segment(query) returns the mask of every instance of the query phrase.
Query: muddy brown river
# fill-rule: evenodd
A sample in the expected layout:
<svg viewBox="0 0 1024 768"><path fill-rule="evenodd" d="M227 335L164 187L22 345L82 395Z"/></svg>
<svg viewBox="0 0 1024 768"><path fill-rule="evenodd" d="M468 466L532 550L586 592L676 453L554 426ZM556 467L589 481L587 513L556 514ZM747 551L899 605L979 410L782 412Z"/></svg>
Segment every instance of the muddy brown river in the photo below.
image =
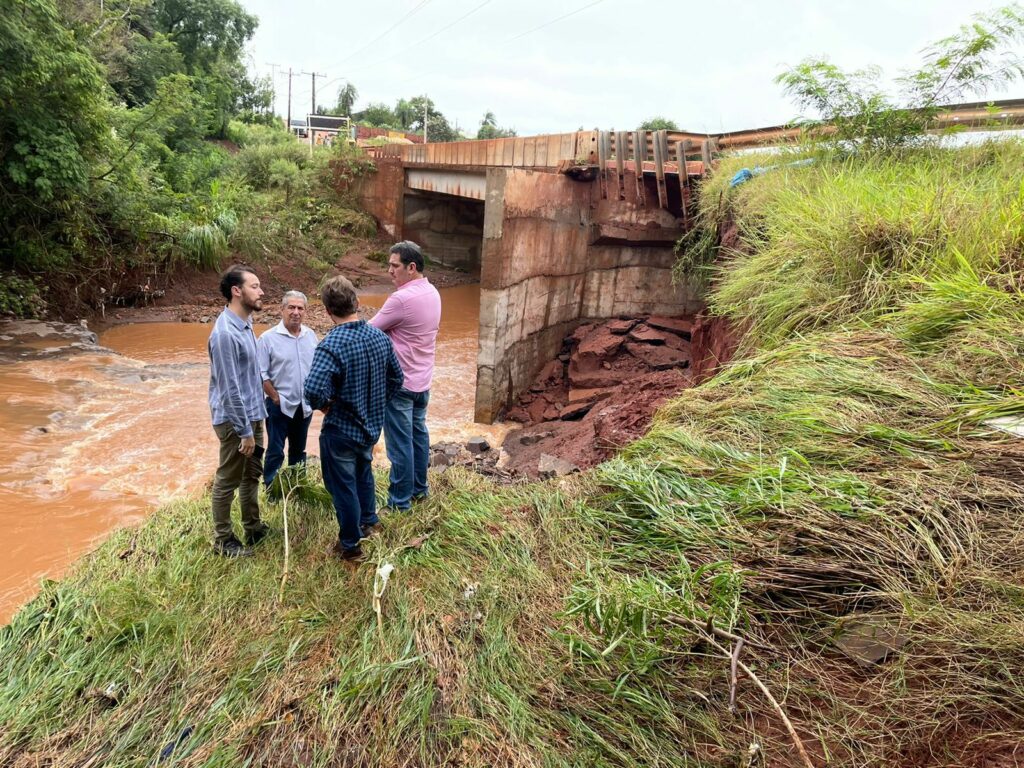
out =
<svg viewBox="0 0 1024 768"><path fill-rule="evenodd" d="M211 324L146 323L117 326L101 334L99 344L110 350L38 356L49 348L68 343L51 339L19 341L21 350L0 362L0 440L7 448L0 460L0 527L4 532L4 556L0 562L0 623L6 623L21 604L35 595L40 578L58 578L73 560L92 548L116 527L140 523L152 509L171 499L200 493L216 466L216 444L207 403L208 369L206 346ZM442 289L443 311L428 419L432 441L464 439L482 433L497 442L503 428L472 424L480 291L472 285ZM310 433L308 452L317 455L320 413L315 414ZM362 304L379 308L386 295L360 296ZM376 453L384 460L382 443Z"/></svg>

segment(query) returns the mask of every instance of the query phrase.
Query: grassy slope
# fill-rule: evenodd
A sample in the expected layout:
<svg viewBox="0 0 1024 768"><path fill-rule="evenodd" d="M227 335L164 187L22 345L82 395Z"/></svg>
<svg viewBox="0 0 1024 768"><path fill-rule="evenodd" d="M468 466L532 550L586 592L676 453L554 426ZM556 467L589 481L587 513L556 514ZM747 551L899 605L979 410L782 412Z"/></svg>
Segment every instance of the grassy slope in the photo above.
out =
<svg viewBox="0 0 1024 768"><path fill-rule="evenodd" d="M777 712L748 677L738 680L737 715L729 715L729 639L706 631L709 625L747 637L741 658L781 703L816 765L944 764L1005 753L1024 737L1023 443L984 426L983 418L1021 412L1024 299L1021 280L1024 146L1010 145L912 155L901 161L826 162L768 173L729 193L723 189L741 159L728 161L703 192L705 225L726 214L741 226L743 251L719 255L712 302L749 327L743 357L715 380L686 392L662 411L648 436L586 477L504 489L455 470L437 478L430 504L369 544L370 561L354 572L325 559L336 526L315 498L290 506L292 565L279 603L283 556L280 537L247 563L224 563L209 557L206 502L172 504L136 532L120 532L61 584L51 584L0 634L0 764L146 765L188 725L195 728L171 758L177 765L441 765L739 765L757 742L770 765L800 764ZM900 652L878 666L863 668L835 650L834 638L863 616L897 629L906 641ZM372 606L374 567L385 560L396 565L377 623ZM269 521L280 528L281 507L269 506Z"/></svg>

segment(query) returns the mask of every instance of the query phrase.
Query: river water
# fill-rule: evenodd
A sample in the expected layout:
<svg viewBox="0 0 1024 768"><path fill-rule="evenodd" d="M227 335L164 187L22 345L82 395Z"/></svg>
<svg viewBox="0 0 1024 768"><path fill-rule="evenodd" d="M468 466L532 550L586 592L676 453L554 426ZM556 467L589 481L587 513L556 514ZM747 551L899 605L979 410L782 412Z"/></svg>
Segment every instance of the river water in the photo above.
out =
<svg viewBox="0 0 1024 768"><path fill-rule="evenodd" d="M4 556L0 561L0 623L6 623L21 604L35 595L40 578L58 578L71 562L93 547L114 528L139 523L152 509L173 498L200 493L216 467L217 443L209 421L207 343L211 324L146 323L116 326L100 335L100 345L112 351L66 355L10 357L0 365L0 440L8 448L0 458L0 528L4 533ZM479 305L479 287L471 285L442 289L443 311L428 421L432 441L465 439L477 433L498 441L501 428L473 424ZM52 339L20 341L24 352L36 352L67 343ZM307 452L316 456L321 415L316 413L311 429ZM363 305L379 307L387 296L367 295L359 297ZM383 444L379 444L377 458L384 460Z"/></svg>

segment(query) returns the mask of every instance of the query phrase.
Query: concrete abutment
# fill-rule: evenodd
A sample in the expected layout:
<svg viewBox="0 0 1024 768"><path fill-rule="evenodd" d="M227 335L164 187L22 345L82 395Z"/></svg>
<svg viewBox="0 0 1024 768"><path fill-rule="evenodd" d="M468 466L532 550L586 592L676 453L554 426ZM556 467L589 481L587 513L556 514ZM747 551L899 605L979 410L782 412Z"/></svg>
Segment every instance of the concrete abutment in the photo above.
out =
<svg viewBox="0 0 1024 768"><path fill-rule="evenodd" d="M680 218L637 197L635 180L627 172L622 194L602 196L600 180L578 181L556 172L500 167L486 168L483 206L476 200L409 190L400 160L378 160L378 172L365 180L361 190L362 203L392 237L418 240L432 260L472 271L479 267L481 293L475 412L477 422L492 423L529 385L541 367L559 353L564 337L583 322L636 314L691 315L704 307L700 296L692 286L672 282L673 246L683 232ZM479 255L473 250L479 236Z"/></svg>

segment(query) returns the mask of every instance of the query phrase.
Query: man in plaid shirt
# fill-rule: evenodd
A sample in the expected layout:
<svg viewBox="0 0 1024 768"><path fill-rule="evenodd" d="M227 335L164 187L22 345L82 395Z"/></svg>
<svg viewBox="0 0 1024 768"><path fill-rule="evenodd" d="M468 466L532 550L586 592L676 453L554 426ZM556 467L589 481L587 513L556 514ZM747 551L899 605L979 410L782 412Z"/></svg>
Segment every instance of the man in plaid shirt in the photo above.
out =
<svg viewBox="0 0 1024 768"><path fill-rule="evenodd" d="M322 301L335 326L318 345L304 387L305 398L313 408L323 410L325 414L320 435L321 460L325 485L332 497L339 525L339 540L331 552L348 561L363 555L359 543L378 524L372 463L372 451L381 434L386 404L402 387L404 376L391 342L385 334L357 317L358 302L353 284L342 276L336 276L324 285L321 295Z"/></svg>

